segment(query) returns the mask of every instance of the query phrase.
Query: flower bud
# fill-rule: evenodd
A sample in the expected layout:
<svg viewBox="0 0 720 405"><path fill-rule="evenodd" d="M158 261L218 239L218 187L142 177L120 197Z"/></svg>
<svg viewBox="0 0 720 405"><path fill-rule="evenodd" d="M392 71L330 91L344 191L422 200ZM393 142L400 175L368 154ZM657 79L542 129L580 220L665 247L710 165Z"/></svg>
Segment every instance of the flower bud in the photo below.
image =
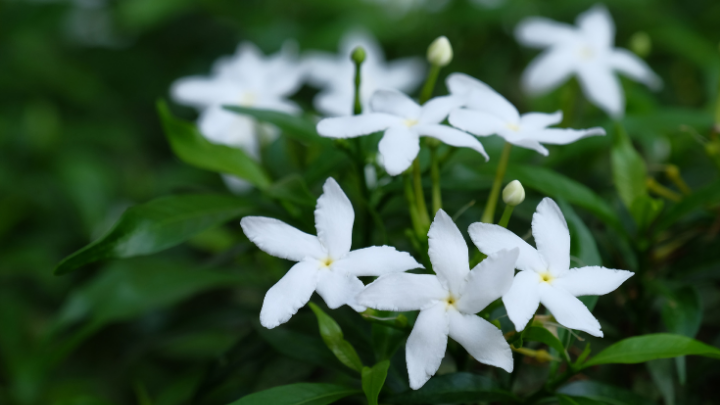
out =
<svg viewBox="0 0 720 405"><path fill-rule="evenodd" d="M353 62L357 64L361 64L365 61L366 57L366 52L362 46L357 46L353 51L351 55Z"/></svg>
<svg viewBox="0 0 720 405"><path fill-rule="evenodd" d="M503 190L502 197L505 204L512 206L516 206L523 202L525 197L525 192L523 187L521 183L517 180L512 180Z"/></svg>
<svg viewBox="0 0 720 405"><path fill-rule="evenodd" d="M446 36L440 36L432 42L428 49L427 56L428 61L433 65L443 67L447 65L452 61L453 55L453 51L450 43Z"/></svg>

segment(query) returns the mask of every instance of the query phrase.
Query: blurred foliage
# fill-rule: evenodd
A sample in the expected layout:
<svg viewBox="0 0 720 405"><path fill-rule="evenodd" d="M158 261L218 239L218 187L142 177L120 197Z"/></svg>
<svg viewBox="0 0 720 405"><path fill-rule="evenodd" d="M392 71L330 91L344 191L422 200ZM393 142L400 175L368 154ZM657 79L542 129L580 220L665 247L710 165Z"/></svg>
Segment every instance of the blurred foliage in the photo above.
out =
<svg viewBox="0 0 720 405"><path fill-rule="evenodd" d="M519 178L528 190L528 201L517 207L509 228L525 236L536 204L545 195L561 200L573 234L574 264L601 264L639 273L618 291L598 301L595 311L607 338L588 338L594 353L620 339L648 333L674 332L720 347L720 257L718 253L720 141L713 130L720 76L720 3L714 0L606 0L617 24L616 44L640 53L665 82L657 96L638 84L624 80L628 113L617 128L597 109L579 97L574 81L539 99L527 99L519 89L519 75L536 52L519 46L512 37L513 26L524 16L541 15L568 22L593 3L585 0L506 0L494 8L483 8L464 0L453 0L438 10L418 9L399 15L360 0L110 0L102 1L0 0L0 405L227 404L255 391L302 382L317 384L285 386L286 395L310 395L323 386L348 403L363 403L362 391L376 397L376 375L360 380L326 348L311 310L305 307L284 327L266 331L256 322L264 292L289 269L289 263L258 252L233 221L253 205L310 232L309 218L324 178L348 171L342 153L322 142L311 146L295 121L279 126L295 136L281 137L265 150L257 182L264 190L244 197L229 197L219 175L187 165L173 154L155 109L156 100L167 96L171 81L186 75L207 73L214 59L233 52L239 41L250 40L270 54L288 38L295 38L302 49L336 51L339 38L351 27L364 27L380 39L390 59L422 54L437 35L446 35L453 44L456 59L442 72L463 71L490 84L524 111L565 111L568 126L604 125L613 136L589 138L568 146L552 147L549 158L515 148L506 179ZM589 367L554 398L561 404L620 403L715 404L713 384L720 376L715 360L689 356L673 362ZM547 366L527 356L516 378L469 360L458 345L449 345L450 358L422 390L450 403L513 400L501 387L520 395L536 390L548 375ZM151 210L159 196L187 205L190 192L216 201L216 217L170 226L164 231L178 240L139 249L142 255L170 248L150 257L113 261L136 244L106 236L100 243L116 244L100 253L101 260L60 278L52 274L60 260L107 233L125 211L120 226L132 227L142 239L144 215L172 215ZM404 329L365 322L346 306L331 313L368 371L378 360L391 360L381 402L406 403L431 398L408 391L402 350L395 352ZM451 215L466 207L458 219L461 230L480 218L485 201L495 168L478 162L473 152L457 151L443 168L444 204ZM388 243L412 252L402 226L408 221L399 178L370 197L383 219L384 232L367 232L370 222L359 217L355 228L375 243ZM674 164L693 193L676 203L617 179L643 184L643 178L628 178L625 167L644 165L647 175L665 187L681 192L665 168ZM358 179L349 174L338 179L359 210ZM305 86L293 99L309 111L314 90ZM636 199L653 206L653 217L638 220ZM499 155L502 144L497 138L483 140L491 158ZM175 115L191 121L196 115L189 109L171 105ZM587 342L577 342L568 351L578 356ZM195 235L184 245L180 231ZM450 387L460 387L449 397L441 395Z"/></svg>

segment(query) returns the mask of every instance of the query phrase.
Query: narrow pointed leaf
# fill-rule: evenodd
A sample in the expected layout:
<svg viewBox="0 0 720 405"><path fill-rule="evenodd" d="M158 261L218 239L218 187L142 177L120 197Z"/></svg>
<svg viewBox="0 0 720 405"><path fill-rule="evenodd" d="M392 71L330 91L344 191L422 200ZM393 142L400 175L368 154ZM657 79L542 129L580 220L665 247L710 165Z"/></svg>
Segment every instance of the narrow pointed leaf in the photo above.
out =
<svg viewBox="0 0 720 405"><path fill-rule="evenodd" d="M195 125L172 116L165 102L160 100L157 106L164 130L170 144L175 154L186 163L203 169L221 173L231 174L241 178L262 189L268 187L272 181L259 164L240 149L212 143L202 136Z"/></svg>
<svg viewBox="0 0 720 405"><path fill-rule="evenodd" d="M263 391L251 394L229 404L230 405L322 405L330 404L346 397L360 393L360 391L350 388L334 384L314 383L300 383L276 387Z"/></svg>
<svg viewBox="0 0 720 405"><path fill-rule="evenodd" d="M387 359L378 363L371 368L369 367L364 367L361 372L362 380L362 387L367 399L368 405L378 405L378 398L387 377L388 371L390 363Z"/></svg>
<svg viewBox="0 0 720 405"><path fill-rule="evenodd" d="M246 215L254 211L249 202L233 196L207 194L205 195L180 195L163 197L128 208L110 231L104 236L62 260L55 269L55 274L66 274L82 266L95 261L152 254L176 245L205 230L234 218Z"/></svg>
<svg viewBox="0 0 720 405"><path fill-rule="evenodd" d="M310 307L317 317L320 333L327 346L342 363L354 370L362 373L363 364L353 346L344 339L342 330L338 324L328 315L314 303L309 303Z"/></svg>
<svg viewBox="0 0 720 405"><path fill-rule="evenodd" d="M696 355L720 359L720 349L714 347L685 336L661 333L628 338L615 343L588 360L582 367L586 368L591 366L605 364L632 364L645 362L651 360L689 355Z"/></svg>

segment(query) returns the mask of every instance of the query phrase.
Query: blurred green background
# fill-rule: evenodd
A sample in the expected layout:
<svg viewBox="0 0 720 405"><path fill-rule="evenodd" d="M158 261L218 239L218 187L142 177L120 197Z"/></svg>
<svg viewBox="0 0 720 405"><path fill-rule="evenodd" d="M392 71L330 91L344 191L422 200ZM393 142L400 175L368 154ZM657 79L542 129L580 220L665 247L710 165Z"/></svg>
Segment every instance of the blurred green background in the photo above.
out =
<svg viewBox="0 0 720 405"><path fill-rule="evenodd" d="M321 344L312 315L303 309L286 328L259 331L256 322L264 291L285 272L289 264L260 253L245 238L236 222L205 232L187 243L150 257L96 264L61 278L51 273L59 260L105 233L127 207L167 194L199 190L226 191L218 175L182 164L171 152L156 115L155 101L167 97L170 83L183 76L208 73L215 58L233 53L239 41L252 41L267 53L275 53L287 38L296 39L302 51L314 49L336 52L341 36L350 29L361 27L374 34L384 47L388 59L425 54L428 43L443 34L453 43L456 58L443 72L463 71L490 84L524 111L554 111L567 105L573 81L541 99L528 100L519 89L519 74L538 52L519 46L512 37L514 25L525 16L541 15L568 22L595 3L583 0L505 0L490 9L467 0L452 0L440 7L427 2L409 10L387 9L380 1L338 0L56 0L0 0L0 404L94 405L99 404L225 404L249 392L297 381L343 381L350 378ZM628 109L624 123L656 180L673 187L661 173L664 164L676 164L692 189L717 184L718 172L700 140L710 138L720 74L720 3L715 0L606 0L617 26L616 45L638 51L666 83L657 95L636 83L624 80ZM720 346L720 253L712 216L697 214L655 238L637 255L616 244L612 233L597 219L578 209L594 235L606 267L648 269L639 291L631 286L621 294L601 299L597 310L609 341L634 334L667 330L661 319L676 298L689 300L698 340ZM717 400L711 382L720 379L716 362L688 358L686 383L680 384L671 363L606 368L600 379L659 401L668 401L662 382L675 388L679 404L710 404ZM548 167L590 187L622 212L609 172L609 136L551 149L549 158L515 148L512 160ZM483 201L491 177L463 178L447 172L446 204L452 213L473 199ZM368 331L347 307L333 313L357 348ZM580 99L572 124L581 127L611 124L601 111ZM542 195L529 193L527 202L516 210L513 228L522 236L529 228L529 218ZM315 90L305 86L293 99L309 111ZM531 364L532 371L518 377L531 386L544 367ZM479 219L482 204L475 205L463 216L463 225ZM483 141L491 156L497 156L502 143L492 138ZM624 302L640 295L650 310L643 312ZM172 106L177 115L193 120L196 114L189 108ZM396 246L409 250L399 231ZM318 196L320 183L309 185Z"/></svg>

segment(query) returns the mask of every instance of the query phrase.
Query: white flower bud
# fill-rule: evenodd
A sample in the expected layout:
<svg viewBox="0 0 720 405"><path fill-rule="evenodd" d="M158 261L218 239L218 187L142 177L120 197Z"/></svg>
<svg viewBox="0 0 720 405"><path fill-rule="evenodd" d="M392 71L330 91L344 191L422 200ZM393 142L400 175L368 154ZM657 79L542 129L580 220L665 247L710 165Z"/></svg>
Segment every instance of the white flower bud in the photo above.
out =
<svg viewBox="0 0 720 405"><path fill-rule="evenodd" d="M428 61L433 65L443 67L449 64L453 57L453 52L452 47L448 39L444 36L440 36L432 42L428 49L427 56Z"/></svg>
<svg viewBox="0 0 720 405"><path fill-rule="evenodd" d="M512 180L503 190L502 197L505 204L512 206L516 206L523 202L525 198L525 192L523 187L521 183L517 180Z"/></svg>

